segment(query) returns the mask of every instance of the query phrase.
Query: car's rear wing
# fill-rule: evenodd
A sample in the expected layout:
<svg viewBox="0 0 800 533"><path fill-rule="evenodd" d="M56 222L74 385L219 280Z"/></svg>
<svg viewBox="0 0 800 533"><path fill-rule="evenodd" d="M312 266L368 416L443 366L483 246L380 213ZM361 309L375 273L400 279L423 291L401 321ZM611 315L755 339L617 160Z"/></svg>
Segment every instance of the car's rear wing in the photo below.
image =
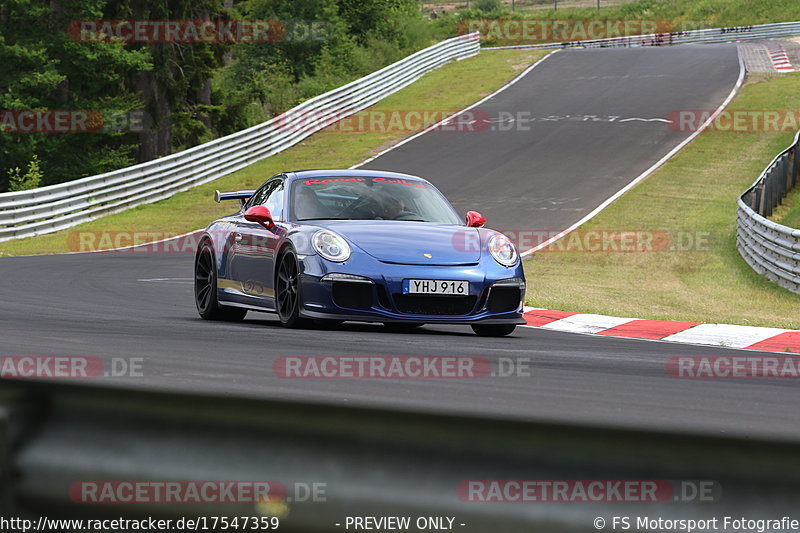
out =
<svg viewBox="0 0 800 533"><path fill-rule="evenodd" d="M256 191L250 190L223 193L216 189L215 194L215 201L218 203L224 200L238 200L242 203L251 197Z"/></svg>

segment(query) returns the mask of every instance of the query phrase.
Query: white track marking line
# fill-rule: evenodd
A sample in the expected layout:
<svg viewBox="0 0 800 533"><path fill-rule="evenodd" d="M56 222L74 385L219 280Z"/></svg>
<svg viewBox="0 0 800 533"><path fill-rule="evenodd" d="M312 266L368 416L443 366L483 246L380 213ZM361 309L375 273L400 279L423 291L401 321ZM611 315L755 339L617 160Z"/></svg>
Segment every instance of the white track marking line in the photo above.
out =
<svg viewBox="0 0 800 533"><path fill-rule="evenodd" d="M658 169L706 129L727 106L733 99L741 87L745 77L745 64L737 46L737 54L739 59L740 69L739 77L731 92L725 100L707 120L693 133L652 166L580 220L562 232L535 247L525 251L520 254L523 258L528 256L560 239L597 215L625 193Z"/></svg>
<svg viewBox="0 0 800 533"><path fill-rule="evenodd" d="M663 338L663 341L722 346L736 348L744 348L792 330L776 328L732 325L726 324L700 324L691 328Z"/></svg>
<svg viewBox="0 0 800 533"><path fill-rule="evenodd" d="M645 119L645 118L632 117L634 118L628 118L617 121L621 123L624 122L636 121L647 122L657 122L670 123L674 122L666 119L658 118Z"/></svg>
<svg viewBox="0 0 800 533"><path fill-rule="evenodd" d="M136 282L157 282L178 283L192 283L194 280L191 278L154 278L150 279L137 279Z"/></svg>
<svg viewBox="0 0 800 533"><path fill-rule="evenodd" d="M540 328L558 331L582 333L597 333L629 322L636 319L593 314L577 314L540 326Z"/></svg>
<svg viewBox="0 0 800 533"><path fill-rule="evenodd" d="M527 68L512 80L495 91L477 102L417 133L397 143L375 155L355 165L348 168L355 169L367 164L393 150L445 124L466 112L476 107L499 94L515 84L528 74L532 70L554 54L560 52L560 50L554 50Z"/></svg>
<svg viewBox="0 0 800 533"><path fill-rule="evenodd" d="M642 338L636 337L596 336L603 331L636 320L643 319L620 318L596 314L586 319L581 319L588 314L579 313L541 326L521 325L520 327L535 329L544 329L608 339L678 344L750 351L756 354L764 354L766 350L749 348L754 344L767 340L784 333L798 331L778 328L732 325L728 324L700 324L660 339ZM548 309L525 306L523 312L542 310L547 312ZM800 356L800 354L792 353L791 355ZM772 353L786 353L778 352L773 350Z"/></svg>

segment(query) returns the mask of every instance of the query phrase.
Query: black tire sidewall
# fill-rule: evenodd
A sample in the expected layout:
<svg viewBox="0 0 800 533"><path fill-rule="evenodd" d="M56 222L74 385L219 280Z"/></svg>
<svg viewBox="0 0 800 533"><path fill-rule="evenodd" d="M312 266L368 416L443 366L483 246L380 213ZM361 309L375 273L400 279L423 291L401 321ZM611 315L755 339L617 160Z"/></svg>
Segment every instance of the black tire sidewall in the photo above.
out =
<svg viewBox="0 0 800 533"><path fill-rule="evenodd" d="M195 260L195 301L198 312L203 319L234 322L238 322L244 319L247 314L247 310L235 307L220 306L218 299L218 276L216 262L216 258L212 247L210 241L206 240L200 247ZM212 277L211 298L208 307L205 311L201 310L197 298L196 281L197 264L201 255L207 249L211 259L211 273Z"/></svg>
<svg viewBox="0 0 800 533"><path fill-rule="evenodd" d="M282 326L289 328L297 327L302 321L299 315L300 308L302 303L302 296L300 276L300 268L296 254L292 248L286 248L281 252L275 273L275 285L276 289L275 298L275 302L277 314ZM297 274L296 301L291 313L288 317L283 316L280 311L277 292L278 284L278 274L283 264L289 257L294 261Z"/></svg>
<svg viewBox="0 0 800 533"><path fill-rule="evenodd" d="M217 297L217 281L216 260L213 251L206 240L201 246L196 256L195 263L195 301L198 312L203 319L213 319L218 312L219 308ZM212 276L211 298L208 306L204 311L200 307L200 303L197 298L197 268L200 258L207 249L211 257L211 278Z"/></svg>

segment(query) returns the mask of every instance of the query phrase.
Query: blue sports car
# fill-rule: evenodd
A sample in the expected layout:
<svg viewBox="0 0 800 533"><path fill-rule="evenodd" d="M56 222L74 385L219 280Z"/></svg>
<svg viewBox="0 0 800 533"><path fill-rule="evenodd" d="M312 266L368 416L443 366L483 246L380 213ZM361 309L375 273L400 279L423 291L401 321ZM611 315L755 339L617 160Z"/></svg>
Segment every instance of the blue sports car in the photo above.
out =
<svg viewBox="0 0 800 533"><path fill-rule="evenodd" d="M448 200L429 182L416 176L372 170L306 170L277 174L256 190L217 194L217 200L240 200L241 210L211 223L201 237L195 258L195 299L200 316L213 320L243 320L248 310L277 313L283 327L303 327L313 322L335 324L345 321L380 322L393 329L408 330L424 324L468 324L480 336L504 336L525 322L522 316L525 281L520 259L512 242L503 234L483 228L485 220L478 212L469 211L464 224Z"/></svg>

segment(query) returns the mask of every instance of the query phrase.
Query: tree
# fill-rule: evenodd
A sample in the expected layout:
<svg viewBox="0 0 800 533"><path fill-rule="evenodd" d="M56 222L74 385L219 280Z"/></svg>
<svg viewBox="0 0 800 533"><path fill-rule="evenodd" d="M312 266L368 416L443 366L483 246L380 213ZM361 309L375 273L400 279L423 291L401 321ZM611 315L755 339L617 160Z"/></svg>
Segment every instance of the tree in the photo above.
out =
<svg viewBox="0 0 800 533"><path fill-rule="evenodd" d="M127 50L122 43L81 43L71 40L67 32L69 21L101 18L102 12L95 0L73 0L53 5L46 1L4 0L0 13L0 62L5 66L0 72L0 111L9 117L22 110L66 110L124 114L141 106L136 97L126 86L126 80L133 73L151 68L147 51ZM24 133L9 131L0 133L0 191L8 187L9 169L29 166L33 154L38 154L44 185L117 169L132 163L137 141L136 136L107 126L96 133Z"/></svg>

